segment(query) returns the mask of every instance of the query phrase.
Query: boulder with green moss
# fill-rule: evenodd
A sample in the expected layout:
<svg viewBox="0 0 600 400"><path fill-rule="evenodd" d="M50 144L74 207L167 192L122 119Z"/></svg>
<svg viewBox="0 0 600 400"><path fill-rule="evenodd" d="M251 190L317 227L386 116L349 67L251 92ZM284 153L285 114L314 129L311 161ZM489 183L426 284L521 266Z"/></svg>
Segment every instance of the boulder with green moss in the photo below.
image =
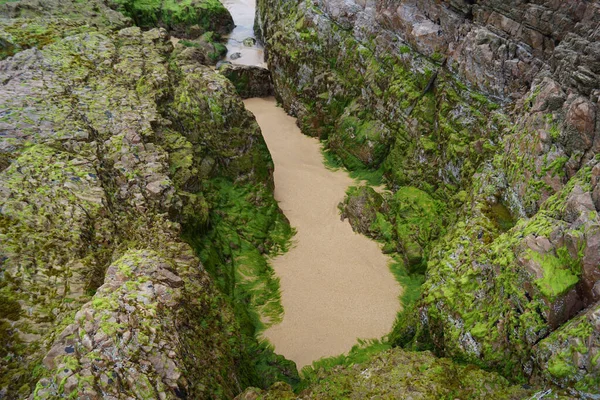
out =
<svg viewBox="0 0 600 400"><path fill-rule="evenodd" d="M186 39L179 40L175 43L174 56L175 54L179 61L187 60L205 65L216 65L218 61L224 57L227 51L226 47L222 44L220 35L215 34L212 32L208 32L197 38L188 40Z"/></svg>
<svg viewBox="0 0 600 400"><path fill-rule="evenodd" d="M205 32L229 33L234 27L233 20L229 12L219 0L109 0L107 4L132 19L137 26L148 28L159 26L163 27L178 37L196 37Z"/></svg>
<svg viewBox="0 0 600 400"><path fill-rule="evenodd" d="M83 2L71 0L67 1L51 0L47 1L31 0L18 0L20 1L0 2L0 60L13 55L20 51L34 47L39 49L64 37L84 32L99 31L105 32L123 28L131 24L130 20L122 14L111 9L103 1L95 0Z"/></svg>
<svg viewBox="0 0 600 400"><path fill-rule="evenodd" d="M342 219L348 218L350 223L354 230L384 242L386 252L397 252L401 254L410 272L423 272L427 262L427 256L431 243L438 238L443 230L441 218L445 210L443 204L435 200L425 192L413 187L401 187L393 194L387 193L379 194L370 186L350 187L344 202L339 205L342 210Z"/></svg>
<svg viewBox="0 0 600 400"><path fill-rule="evenodd" d="M343 203L340 203L342 221L347 218L354 231L373 237L378 238L380 232L374 226L378 218L378 214L384 213L389 209L382 195L369 186L360 186L356 187L352 187L348 189Z"/></svg>
<svg viewBox="0 0 600 400"><path fill-rule="evenodd" d="M402 398L425 399L455 398L484 399L490 398L499 399L522 399L534 393L518 386L513 386L498 374L486 372L469 365L458 365L447 359L434 357L430 352L407 352L401 349L395 348L373 356L365 362L346 366L337 366L327 370L321 370L308 387L299 393L294 393L288 385L279 382L268 390L248 389L235 399L242 400L267 399L327 399Z"/></svg>
<svg viewBox="0 0 600 400"><path fill-rule="evenodd" d="M293 379L296 371L235 321L232 297L220 293L190 247L181 238L184 231L198 239L211 225L209 180L219 177L232 183L254 185L249 197L259 190L272 200L272 162L257 125L228 80L193 60L176 58L167 32L161 28L143 32L137 27L115 30L86 27L84 31L59 36L44 45L17 52L0 63L2 115L0 190L0 293L2 358L0 362L0 394L6 398L52 398L83 393L125 392L143 398L188 394L196 398L232 396L248 385L265 385L288 377L279 373L281 367ZM259 248L267 239L260 235L251 245ZM129 364L120 364L125 354ZM157 318L167 325L156 324Z"/></svg>
<svg viewBox="0 0 600 400"><path fill-rule="evenodd" d="M238 339L234 336L236 324L224 298L217 293L189 246L177 242L176 235L159 250L141 249L128 251L107 269L104 283L92 298L77 311L73 322L62 330L43 360L43 366L48 369L48 375L38 381L33 394L33 399L44 399L80 397L97 398L109 396L119 397L176 399L186 396L197 398L231 397L240 391L243 381L238 378Z"/></svg>

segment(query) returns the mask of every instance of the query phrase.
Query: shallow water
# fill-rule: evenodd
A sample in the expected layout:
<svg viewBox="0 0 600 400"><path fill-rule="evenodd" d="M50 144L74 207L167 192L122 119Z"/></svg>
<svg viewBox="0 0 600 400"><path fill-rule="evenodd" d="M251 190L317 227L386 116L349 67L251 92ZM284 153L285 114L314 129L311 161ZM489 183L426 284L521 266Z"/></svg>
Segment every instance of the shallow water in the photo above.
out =
<svg viewBox="0 0 600 400"><path fill-rule="evenodd" d="M222 0L223 5L228 9L232 16L236 25L233 31L226 37L227 41L226 46L228 50L226 60L236 64L266 66L264 59L264 47L258 42L250 47L243 44L244 39L249 38L255 38L253 29L256 7L255 0ZM240 53L241 57L237 59L232 59L231 56L236 53Z"/></svg>
<svg viewBox="0 0 600 400"><path fill-rule="evenodd" d="M276 352L295 362L301 368L322 357L337 355L347 352L355 344L357 338L379 338L390 331L400 306L399 300L400 288L388 267L390 258L382 253L378 244L364 236L354 233L349 223L340 221L337 205L344 198L347 187L356 183L343 171L332 171L324 167L320 141L302 134L292 118L277 106L273 98L247 99L244 104L256 117L273 158L275 166L275 197L293 227L297 229L293 249L270 261L280 280L284 313L283 322L266 330L263 335L274 345Z"/></svg>

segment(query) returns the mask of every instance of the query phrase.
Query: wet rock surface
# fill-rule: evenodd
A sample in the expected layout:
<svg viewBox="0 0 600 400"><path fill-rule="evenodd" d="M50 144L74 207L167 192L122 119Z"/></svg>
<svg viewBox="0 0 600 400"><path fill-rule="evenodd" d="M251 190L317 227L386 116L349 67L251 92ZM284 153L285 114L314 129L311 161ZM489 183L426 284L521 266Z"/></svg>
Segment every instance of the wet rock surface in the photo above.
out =
<svg viewBox="0 0 600 400"><path fill-rule="evenodd" d="M276 95L290 114L297 116L304 133L326 140L326 147L346 167L357 172L379 170L394 193L382 209L364 191L351 192L343 206L346 215L355 229L384 241L385 249L403 256L405 271L424 274L419 300L407 304L391 336L392 342L412 349L424 349L496 370L513 379L562 384L575 396L598 392L597 360L588 363L587 353L595 354L598 345L591 326L578 322L598 305L598 55L595 50L600 12L596 2L326 1L293 5L289 1L259 0L258 24L266 44Z"/></svg>
<svg viewBox="0 0 600 400"><path fill-rule="evenodd" d="M270 73L268 69L256 66L232 64L222 64L218 69L220 73L229 79L234 85L238 94L244 99L255 97L268 97L274 95L273 85Z"/></svg>
<svg viewBox="0 0 600 400"><path fill-rule="evenodd" d="M2 12L16 19L2 20L7 26L27 25L69 27L34 47L22 46L0 64L2 116L0 123L0 288L1 324L0 398L55 398L71 396L93 398L197 398L232 397L253 381L269 380L272 366L286 360L271 360L258 377L252 359L268 350L258 347L250 332L241 330L228 297L219 291L190 246L181 239L183 231L201 235L211 217L204 184L217 176L240 185L253 185L272 197L272 162L258 126L228 80L194 58L175 53L165 29L142 30L138 27L122 28L132 21L98 3L95 12L98 28L78 22L88 15L79 8L94 7L95 2L72 2L72 11L79 18L69 19L69 2L20 2L2 3Z"/></svg>

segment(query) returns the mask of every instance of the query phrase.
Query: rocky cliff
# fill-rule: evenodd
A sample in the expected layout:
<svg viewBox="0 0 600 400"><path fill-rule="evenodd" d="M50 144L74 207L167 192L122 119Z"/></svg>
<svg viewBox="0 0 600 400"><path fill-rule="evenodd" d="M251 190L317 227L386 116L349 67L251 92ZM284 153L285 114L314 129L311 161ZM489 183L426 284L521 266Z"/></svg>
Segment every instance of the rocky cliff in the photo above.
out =
<svg viewBox="0 0 600 400"><path fill-rule="evenodd" d="M213 214L218 207L218 185L229 185L241 198L254 196L256 202L238 204L238 209L252 211L270 227L275 223L287 226L272 197L272 161L253 115L246 111L231 82L185 51L175 52L166 29L143 30L132 25L138 18L126 2L28 1L0 2L0 46L5 60L0 62L1 89L0 148L0 398L231 398L248 385L264 386L297 375L294 366L254 340L255 322L239 320L237 307L254 298L244 290L238 298L220 289L215 277L227 264L211 265L212 278L198 258L205 250L200 240L223 225ZM220 3L196 1L151 20L176 32L182 26L167 23L187 9L185 26L191 28L207 20L206 29L216 29L214 16L203 14L206 4L217 5L231 18ZM262 233L245 247L262 260L272 247L269 235ZM227 225L236 229L245 223L236 219ZM158 2L152 13L169 11ZM214 247L216 255L225 258L225 249ZM131 13L132 20L115 10Z"/></svg>
<svg viewBox="0 0 600 400"><path fill-rule="evenodd" d="M348 168L360 172L379 170L394 193L384 195L357 187L341 207L355 229L383 241L387 251L398 253L405 276L424 282L419 293L405 297L405 308L389 338L393 344L415 349L424 349L498 371L513 380L557 384L577 395L598 393L600 385L600 322L597 311L600 294L600 186L600 120L597 113L600 92L599 3L594 1L430 1L426 0L350 1L323 0L311 1L259 0L257 24L266 45L276 93L287 111L296 116L304 132L325 140L329 153Z"/></svg>

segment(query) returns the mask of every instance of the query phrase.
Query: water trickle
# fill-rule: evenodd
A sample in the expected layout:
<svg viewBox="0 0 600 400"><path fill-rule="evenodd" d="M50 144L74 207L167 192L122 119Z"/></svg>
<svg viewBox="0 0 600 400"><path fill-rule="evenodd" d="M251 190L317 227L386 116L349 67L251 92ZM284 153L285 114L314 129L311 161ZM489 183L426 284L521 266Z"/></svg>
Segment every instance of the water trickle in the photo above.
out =
<svg viewBox="0 0 600 400"><path fill-rule="evenodd" d="M235 64L252 65L266 67L264 60L264 47L257 41L253 30L256 6L255 0L223 0L222 3L230 12L234 20L235 26L234 30L226 37L227 41L226 46L228 51L226 60Z"/></svg>

